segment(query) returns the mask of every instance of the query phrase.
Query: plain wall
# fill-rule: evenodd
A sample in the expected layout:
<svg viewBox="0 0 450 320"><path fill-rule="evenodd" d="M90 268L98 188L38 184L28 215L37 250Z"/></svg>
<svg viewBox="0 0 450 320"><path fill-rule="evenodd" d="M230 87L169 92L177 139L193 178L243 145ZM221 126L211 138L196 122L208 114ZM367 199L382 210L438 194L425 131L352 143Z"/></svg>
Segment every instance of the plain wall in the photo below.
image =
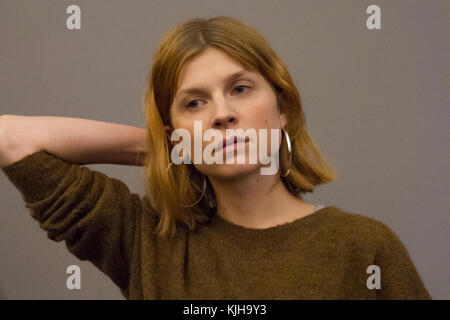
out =
<svg viewBox="0 0 450 320"><path fill-rule="evenodd" d="M0 0L0 114L77 117L146 127L142 106L142 92L157 42L176 24L195 17L208 18L223 14L238 18L261 33L285 62L300 92L309 133L338 172L338 179L303 197L306 202L335 206L379 220L390 226L406 246L413 262L434 299L450 299L449 212L449 57L449 20L450 2L446 0L420 1L315 1L198 1L149 1L139 0L53 1ZM68 252L64 244L51 241L30 216L18 191L2 173L0 179L0 299L123 299L118 288L89 262L82 262ZM135 192L144 195L141 183L142 167L111 165L88 165L93 169L122 180ZM66 7L75 3L81 7L81 30L67 30L66 25ZM67 290L65 269L73 263L81 267L81 290ZM366 9L371 3L381 7L381 30L368 30Z"/></svg>

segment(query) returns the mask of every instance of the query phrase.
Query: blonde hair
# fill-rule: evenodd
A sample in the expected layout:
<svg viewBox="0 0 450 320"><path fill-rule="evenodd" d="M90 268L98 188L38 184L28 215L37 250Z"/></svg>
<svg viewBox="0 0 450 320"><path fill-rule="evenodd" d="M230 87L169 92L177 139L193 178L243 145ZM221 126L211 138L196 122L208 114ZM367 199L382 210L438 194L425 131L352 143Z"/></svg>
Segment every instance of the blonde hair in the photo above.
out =
<svg viewBox="0 0 450 320"><path fill-rule="evenodd" d="M145 163L145 181L146 195L159 216L159 221L156 231L159 235L176 234L177 223L182 223L194 230L197 224L210 220L214 213L210 205L215 199L214 191L207 177L206 193L195 206L186 208L182 206L194 203L201 197L203 189L203 175L191 164L172 165L169 171L171 144L165 128L165 124L173 128L169 112L176 92L179 76L184 65L191 59L200 54L209 47L222 50L247 69L258 71L275 88L281 112L285 112L287 121L285 129L290 136L292 149L292 161L289 175L281 178L284 184L292 194L301 199L301 193L312 192L315 186L336 180L336 172L325 160L318 147L307 133L305 117L302 108L298 91L284 63L272 49L263 36L237 19L224 16L219 16L209 19L195 18L175 26L160 42L153 58L152 66L145 89L144 104L148 134L148 151ZM289 162L289 155L286 143L281 143L280 156L280 169L283 173L287 171Z"/></svg>

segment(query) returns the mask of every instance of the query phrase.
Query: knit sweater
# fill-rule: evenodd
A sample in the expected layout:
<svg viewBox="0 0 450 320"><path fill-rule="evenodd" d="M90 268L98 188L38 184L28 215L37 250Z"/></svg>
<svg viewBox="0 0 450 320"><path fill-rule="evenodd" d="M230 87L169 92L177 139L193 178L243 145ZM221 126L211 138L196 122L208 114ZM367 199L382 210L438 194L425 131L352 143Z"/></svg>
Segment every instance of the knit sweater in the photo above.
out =
<svg viewBox="0 0 450 320"><path fill-rule="evenodd" d="M360 214L347 212L335 206L323 206L313 213L293 221L264 229L247 228L230 222L216 213L211 221L193 230L179 223L175 237L157 235L154 231L158 222L158 215L146 197L131 192L123 182L87 167L69 163L46 151L40 151L29 155L1 169L20 192L32 218L38 221L41 229L47 232L48 238L57 242L64 241L69 252L81 260L88 260L109 277L118 287L126 299L432 299L411 260L407 250L395 233L383 223ZM378 266L379 287L374 287L376 273L369 266Z"/></svg>

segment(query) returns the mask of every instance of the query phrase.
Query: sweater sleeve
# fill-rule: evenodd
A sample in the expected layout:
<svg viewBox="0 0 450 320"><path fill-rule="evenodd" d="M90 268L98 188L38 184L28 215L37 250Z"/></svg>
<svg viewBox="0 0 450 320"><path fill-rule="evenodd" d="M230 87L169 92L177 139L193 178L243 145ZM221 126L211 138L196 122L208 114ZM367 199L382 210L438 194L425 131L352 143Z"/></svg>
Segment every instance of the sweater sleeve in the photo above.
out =
<svg viewBox="0 0 450 320"><path fill-rule="evenodd" d="M425 286L417 270L414 265L406 248L397 235L385 224L381 223L382 229L381 233L382 237L381 244L375 258L375 265L380 266L381 278L381 289L376 290L377 294L377 299L382 300L431 300L432 298Z"/></svg>
<svg viewBox="0 0 450 320"><path fill-rule="evenodd" d="M19 190L32 217L38 221L41 228L47 232L48 238L57 242L64 240L69 251L81 260L86 260L90 261L111 279L120 289L126 298L128 294L132 253L135 242L134 236L140 217L142 203L139 195L131 193L127 186L120 180L108 177L104 174L76 164L69 163L44 150L29 155L1 169Z"/></svg>

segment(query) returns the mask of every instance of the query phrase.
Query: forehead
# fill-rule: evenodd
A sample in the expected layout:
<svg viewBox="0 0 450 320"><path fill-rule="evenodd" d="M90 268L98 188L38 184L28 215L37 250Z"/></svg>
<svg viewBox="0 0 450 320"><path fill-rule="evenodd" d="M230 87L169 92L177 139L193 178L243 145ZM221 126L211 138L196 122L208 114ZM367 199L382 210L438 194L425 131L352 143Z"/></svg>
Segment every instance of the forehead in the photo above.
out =
<svg viewBox="0 0 450 320"><path fill-rule="evenodd" d="M186 89L193 87L205 87L209 85L222 82L228 78L229 76L238 72L245 72L245 75L257 77L261 77L259 72L246 69L246 68L226 53L221 50L214 48L208 48L201 54L195 57L184 65L180 73L178 81L177 92Z"/></svg>

